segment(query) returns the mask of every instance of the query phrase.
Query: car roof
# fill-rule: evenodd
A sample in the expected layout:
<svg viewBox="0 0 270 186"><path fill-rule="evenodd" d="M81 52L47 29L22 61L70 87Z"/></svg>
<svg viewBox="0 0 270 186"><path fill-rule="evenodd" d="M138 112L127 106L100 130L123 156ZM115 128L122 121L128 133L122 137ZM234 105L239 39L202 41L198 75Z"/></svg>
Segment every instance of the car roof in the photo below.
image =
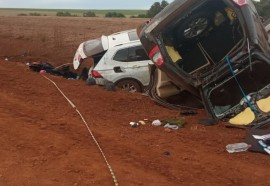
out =
<svg viewBox="0 0 270 186"><path fill-rule="evenodd" d="M118 45L121 45L134 42L139 41L138 35L137 34L136 29L131 29L133 30L128 30L115 33L112 34L107 36L102 36L102 43L103 47L108 49Z"/></svg>

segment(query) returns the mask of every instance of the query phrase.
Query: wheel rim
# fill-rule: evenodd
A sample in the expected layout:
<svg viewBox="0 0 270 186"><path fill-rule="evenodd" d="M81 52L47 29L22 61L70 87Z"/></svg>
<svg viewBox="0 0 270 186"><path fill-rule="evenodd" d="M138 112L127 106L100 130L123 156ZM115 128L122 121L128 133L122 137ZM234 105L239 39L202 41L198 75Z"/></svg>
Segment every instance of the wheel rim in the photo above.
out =
<svg viewBox="0 0 270 186"><path fill-rule="evenodd" d="M208 24L208 20L205 18L198 18L194 20L193 20L184 31L184 36L187 38L192 38L196 37L202 33L207 28Z"/></svg>
<svg viewBox="0 0 270 186"><path fill-rule="evenodd" d="M129 92L137 92L137 90L136 86L130 83L127 83L122 85L122 89L123 89Z"/></svg>

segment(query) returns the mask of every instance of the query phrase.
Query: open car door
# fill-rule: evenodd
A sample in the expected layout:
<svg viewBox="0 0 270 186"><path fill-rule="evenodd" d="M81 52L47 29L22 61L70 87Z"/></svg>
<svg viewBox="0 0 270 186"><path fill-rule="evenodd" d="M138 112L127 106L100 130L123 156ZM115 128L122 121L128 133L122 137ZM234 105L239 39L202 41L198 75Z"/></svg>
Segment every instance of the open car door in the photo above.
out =
<svg viewBox="0 0 270 186"><path fill-rule="evenodd" d="M126 43L130 41L138 40L138 37L135 29L134 29L132 30L131 30L115 33L108 36L101 36L101 38L93 39L94 40L89 40L80 44L75 54L73 61L73 66L75 70L77 70L83 61L83 59L85 59L92 56L103 52L108 50L110 48L114 47L114 46Z"/></svg>
<svg viewBox="0 0 270 186"><path fill-rule="evenodd" d="M76 71L80 66L84 59L85 59L94 55L102 52L107 50L108 48L108 38L107 36L103 36L100 38L96 39L87 41L80 44L75 54L73 61L73 66Z"/></svg>

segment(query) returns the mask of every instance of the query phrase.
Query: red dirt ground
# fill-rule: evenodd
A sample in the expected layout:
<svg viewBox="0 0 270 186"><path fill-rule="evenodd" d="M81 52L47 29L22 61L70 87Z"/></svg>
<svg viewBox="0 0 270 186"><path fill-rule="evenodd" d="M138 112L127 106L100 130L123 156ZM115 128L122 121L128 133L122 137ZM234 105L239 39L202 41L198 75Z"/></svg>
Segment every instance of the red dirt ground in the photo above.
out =
<svg viewBox="0 0 270 186"><path fill-rule="evenodd" d="M102 34L109 34L114 32L133 28L145 20L137 19L72 18L40 17L0 17L0 108L0 185L58 185L68 186L91 185L114 185L109 171L101 155L83 123L78 115L52 84L38 73L28 70L25 63L31 61L45 61L58 65L71 62L76 49L81 42L98 37ZM246 152L230 154L225 151L225 146L230 143L242 142L246 133L244 130L226 128L223 123L209 127L198 124L198 120L206 117L206 113L200 111L198 115L186 117L187 124L184 128L173 131L165 131L163 127L155 127L148 123L144 126L133 128L129 125L129 121L137 121L146 118L150 120L159 119L168 119L179 115L179 111L167 109L156 104L147 97L139 94L133 94L118 90L114 92L109 92L98 86L86 86L82 80L70 81L60 77L47 75L55 81L62 90L79 109L89 124L115 173L120 185L134 186L139 185L149 186L210 185L270 185L269 172L270 161L268 155ZM21 56L26 52L30 52L32 56ZM3 60L8 56L8 61Z"/></svg>

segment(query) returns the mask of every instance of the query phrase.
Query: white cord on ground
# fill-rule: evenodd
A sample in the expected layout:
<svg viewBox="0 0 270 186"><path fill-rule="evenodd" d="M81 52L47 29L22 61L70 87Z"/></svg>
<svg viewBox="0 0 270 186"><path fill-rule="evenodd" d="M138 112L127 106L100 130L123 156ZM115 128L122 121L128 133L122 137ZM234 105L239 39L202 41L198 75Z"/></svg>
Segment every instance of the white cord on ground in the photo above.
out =
<svg viewBox="0 0 270 186"><path fill-rule="evenodd" d="M55 85L55 86L58 90L68 102L76 111L79 115L84 123L90 134L92 138L100 152L110 172L114 182L115 186L119 186L118 182L113 170L108 161L105 155L98 142L94 136L89 126L80 112L72 102L71 100L67 98L67 97L61 90L54 81L53 81L44 75L43 74L41 75L53 84Z"/></svg>

